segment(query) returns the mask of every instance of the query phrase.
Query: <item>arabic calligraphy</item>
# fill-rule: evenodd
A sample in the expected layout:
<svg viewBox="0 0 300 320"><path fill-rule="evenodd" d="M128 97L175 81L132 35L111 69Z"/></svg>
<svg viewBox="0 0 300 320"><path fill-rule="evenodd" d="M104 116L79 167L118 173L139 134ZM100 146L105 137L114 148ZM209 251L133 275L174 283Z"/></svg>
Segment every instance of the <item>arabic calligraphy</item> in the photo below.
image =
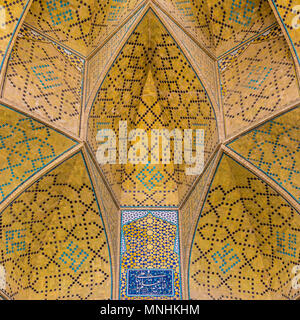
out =
<svg viewBox="0 0 300 320"><path fill-rule="evenodd" d="M127 292L128 296L174 296L173 281L173 270L165 269L129 269L127 275Z"/></svg>

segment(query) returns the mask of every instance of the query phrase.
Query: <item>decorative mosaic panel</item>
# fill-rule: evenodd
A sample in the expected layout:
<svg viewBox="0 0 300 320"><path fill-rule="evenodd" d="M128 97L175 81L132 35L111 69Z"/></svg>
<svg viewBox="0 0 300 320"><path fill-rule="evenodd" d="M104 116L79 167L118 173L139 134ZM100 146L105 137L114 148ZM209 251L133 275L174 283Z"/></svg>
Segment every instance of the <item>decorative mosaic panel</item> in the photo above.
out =
<svg viewBox="0 0 300 320"><path fill-rule="evenodd" d="M49 172L30 187L0 214L0 264L4 266L6 271L6 286L5 293L14 299L109 299L111 295L111 278L109 250L100 211L95 196L91 182L81 153L79 152Z"/></svg>
<svg viewBox="0 0 300 320"><path fill-rule="evenodd" d="M88 72L87 93L87 98L89 98L92 90L101 76L105 76L103 74L105 68L108 64L112 56L118 48L120 44L125 37L132 25L137 19L139 16L141 9L113 36L88 62Z"/></svg>
<svg viewBox="0 0 300 320"><path fill-rule="evenodd" d="M2 65L5 58L6 53L14 35L17 27L22 19L24 11L26 10L30 0L21 0L17 1L9 0L1 1L0 6L0 70L1 72Z"/></svg>
<svg viewBox="0 0 300 320"><path fill-rule="evenodd" d="M127 288L127 297L136 297L145 296L143 297L152 296L174 296L174 292L173 281L174 281L173 270L163 269L128 269L127 280L128 283Z"/></svg>
<svg viewBox="0 0 300 320"><path fill-rule="evenodd" d="M300 203L300 173L299 169L300 165L300 134L299 129L300 113L300 109L297 108L258 127L229 144L230 148L237 152L265 173L274 180L287 191Z"/></svg>
<svg viewBox="0 0 300 320"><path fill-rule="evenodd" d="M27 28L22 28L18 36L9 61L3 91L3 96L13 104L21 107L25 110L35 113L38 116L59 126L68 130L73 133L78 134L81 108L81 94L83 62L75 56L49 41Z"/></svg>
<svg viewBox="0 0 300 320"><path fill-rule="evenodd" d="M282 0L272 0L275 7L275 9L284 25L286 31L290 40L299 63L300 63L300 6L299 1L295 0L288 0L290 1Z"/></svg>
<svg viewBox="0 0 300 320"><path fill-rule="evenodd" d="M179 48L170 35L150 9L128 40L106 77L98 93L90 113L88 135L88 142L95 153L97 149L96 135L100 128L112 128L118 136L120 119L128 121L128 132L134 128L145 129L149 135L151 129L163 128L174 129L205 129L205 162L218 143L218 135L214 111L210 103L209 98L193 70ZM145 163L146 164L108 165L101 165L102 169L120 202L124 206L177 206L181 196L185 195L196 176L185 176L185 165L163 164L154 165ZM116 186L121 186L121 194ZM128 144L128 149L132 145Z"/></svg>
<svg viewBox="0 0 300 320"><path fill-rule="evenodd" d="M27 117L4 106L0 105L0 203L4 201L10 194L30 177L46 166L77 143L63 135L39 122Z"/></svg>
<svg viewBox="0 0 300 320"><path fill-rule="evenodd" d="M289 48L279 27L277 26L266 33L225 58L219 61L219 65L221 74L223 103L224 108L225 126L227 136L237 133L276 111L296 101L299 97L299 89L292 57Z"/></svg>
<svg viewBox="0 0 300 320"><path fill-rule="evenodd" d="M178 220L178 211L145 211L133 210L131 211L122 211L121 244L120 292L120 299L124 300L139 299L180 299L181 295L180 266L180 262Z"/></svg>
<svg viewBox="0 0 300 320"><path fill-rule="evenodd" d="M300 217L298 212L294 209L277 193L261 180L229 157L224 155L220 163L212 183L198 222L191 251L189 275L189 290L191 299L292 299L298 296L300 291L292 288L292 280L294 276L292 272L293 267L300 264Z"/></svg>

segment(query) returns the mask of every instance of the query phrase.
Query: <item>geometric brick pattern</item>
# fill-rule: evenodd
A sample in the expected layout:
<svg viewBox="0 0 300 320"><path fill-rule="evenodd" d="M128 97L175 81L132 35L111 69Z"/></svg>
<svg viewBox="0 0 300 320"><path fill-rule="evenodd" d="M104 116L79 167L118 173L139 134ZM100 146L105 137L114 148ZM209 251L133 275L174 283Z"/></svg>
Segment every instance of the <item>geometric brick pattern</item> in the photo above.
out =
<svg viewBox="0 0 300 320"><path fill-rule="evenodd" d="M210 163L206 170L203 173L201 177L195 186L195 187L180 210L179 213L180 227L182 231L180 240L182 245L182 250L181 254L182 258L182 268L185 275L188 269L188 262L190 250L190 245L191 237L194 231L195 226L199 215L199 211L204 202L205 190L210 181L212 169L216 163L215 157Z"/></svg>
<svg viewBox="0 0 300 320"><path fill-rule="evenodd" d="M187 30L192 33L194 37L198 39L206 48L214 50L213 43L213 38L210 25L209 18L208 10L207 1L200 4L200 1L196 0L167 0L169 1L157 0L158 4L179 22Z"/></svg>
<svg viewBox="0 0 300 320"><path fill-rule="evenodd" d="M225 126L227 137L235 134L255 123L261 119L272 114L272 112L277 111L299 99L299 88L294 65L289 48L278 26L276 26L270 31L250 42L246 44L243 48L219 61L221 77L223 104L224 110Z"/></svg>
<svg viewBox="0 0 300 320"><path fill-rule="evenodd" d="M14 35L16 27L18 26L19 22L22 17L24 9L30 1L25 0L15 1L9 0L1 3L0 8L0 69L1 71L3 61L5 57L7 50L13 35Z"/></svg>
<svg viewBox="0 0 300 320"><path fill-rule="evenodd" d="M215 115L207 94L192 68L186 60L178 46L156 16L149 10L130 37L108 73L99 90L90 113L88 135L88 141L92 149L96 154L97 146L95 138L101 123L108 128L112 128L118 134L119 120L128 120L128 132L133 128L142 128L149 133L152 128L176 128L181 129L194 128L195 123L205 130L205 159L206 161L218 142L217 129ZM144 165L107 165L101 166L121 205L138 206L176 206L188 189L194 178L186 176L183 166L159 164L155 169L149 165L149 170L144 170ZM142 172L156 175L151 181L155 183L157 187L147 188L140 174ZM153 178L145 176L145 180Z"/></svg>
<svg viewBox="0 0 300 320"><path fill-rule="evenodd" d="M208 0L208 5L210 14L209 19L212 33L214 36L214 41L215 53L218 57L262 32L276 21L271 8L268 3L268 1L262 0L247 0L243 1L239 0L222 0L217 2L213 0Z"/></svg>
<svg viewBox="0 0 300 320"><path fill-rule="evenodd" d="M256 35L262 32L276 21L272 11L267 1L263 0L248 0L244 1L238 0L220 0L222 1L209 0L204 2L197 0L179 1L175 0L163 1L158 1L169 14L173 15L184 27L188 31L195 37L208 49L210 49L218 58L222 55Z"/></svg>
<svg viewBox="0 0 300 320"><path fill-rule="evenodd" d="M8 63L8 67L3 90L3 96L15 104L39 116L44 119L67 129L71 132L78 134L81 108L81 97L82 67L76 56L72 59L70 55L62 54L62 49L58 48L44 38L27 28L22 28L18 36Z"/></svg>
<svg viewBox="0 0 300 320"><path fill-rule="evenodd" d="M76 51L87 56L89 45L90 20L91 20L94 8L94 1L92 0L81 1L77 0L56 0L42 1L34 0L25 19L26 22L42 31L46 35L50 36L55 40Z"/></svg>
<svg viewBox="0 0 300 320"><path fill-rule="evenodd" d="M228 145L237 152L269 176L285 189L300 203L300 173L299 169L300 165L300 150L299 131L300 111L299 106L297 109L290 111L283 115L273 119L253 130Z"/></svg>
<svg viewBox="0 0 300 320"><path fill-rule="evenodd" d="M105 224L106 230L110 235L111 242L110 243L110 248L112 256L112 265L116 260L119 254L118 249L118 242L113 240L118 238L120 233L119 226L120 214L119 209L114 200L98 170L95 167L93 163L89 156L88 158L90 164L92 168L90 174L95 176L95 187L96 193L98 190L98 200L102 215Z"/></svg>
<svg viewBox="0 0 300 320"><path fill-rule="evenodd" d="M52 37L56 41L63 44L84 56L86 56L117 27L122 20L131 13L135 6L139 4L139 0L111 0L107 1L99 0L96 1L92 0L81 1L77 0L58 0L42 1L34 0L26 17L26 22L42 31L45 34Z"/></svg>
<svg viewBox="0 0 300 320"><path fill-rule="evenodd" d="M0 219L0 264L4 266L6 271L6 286L5 293L14 299L109 299L111 295L111 281L109 249L101 216L89 176L86 170L82 154L78 153L49 172L31 186L2 212Z"/></svg>
<svg viewBox="0 0 300 320"><path fill-rule="evenodd" d="M3 106L0 106L0 196L0 203L5 200L7 196L33 175L76 144L75 142L56 131L34 120Z"/></svg>
<svg viewBox="0 0 300 320"><path fill-rule="evenodd" d="M283 22L284 26L292 45L294 51L298 60L298 63L300 63L300 38L299 29L300 25L299 18L300 11L299 2L296 0L285 1L281 0L272 0L276 10L279 15L282 22Z"/></svg>
<svg viewBox="0 0 300 320"><path fill-rule="evenodd" d="M91 22L90 33L90 47L93 48L97 45L101 43L113 30L117 28L120 23L140 4L141 0L112 0L108 1L96 0L95 3L96 10L94 10Z"/></svg>
<svg viewBox="0 0 300 320"><path fill-rule="evenodd" d="M214 60L204 52L204 50L194 41L174 22L162 11L157 7L156 8L163 17L168 26L178 38L181 46L185 48L189 54L195 65L197 73L199 76L201 81L203 81L205 87L209 94L211 99L214 99L217 103L218 88L217 71L215 66L216 64Z"/></svg>
<svg viewBox="0 0 300 320"><path fill-rule="evenodd" d="M292 289L291 282L294 275L292 271L293 267L300 264L300 216L292 207L264 182L227 156L223 156L210 188L206 201L201 211L194 237L191 253L189 275L189 290L191 299L292 299L299 295L300 290Z"/></svg>
<svg viewBox="0 0 300 320"><path fill-rule="evenodd" d="M122 28L112 36L110 40L104 44L104 46L99 49L88 61L88 72L87 93L87 98L89 98L92 90L95 85L97 81L103 74L105 68L118 47L132 25L136 20L139 16L141 9L131 18L128 22L124 24Z"/></svg>
<svg viewBox="0 0 300 320"><path fill-rule="evenodd" d="M296 75L297 61L293 55L299 51L299 7L294 0L288 2L260 0L186 0L150 1L138 10L141 0L52 0L42 1L6 0L0 7L0 68L7 57L0 81L0 295L18 299L179 299L188 297L195 299L299 299L300 291L293 286L300 263L300 235L298 167L299 80ZM128 121L128 132L136 128L145 130L149 137L151 129L204 129L204 144L193 139L192 151L204 145L205 170L195 185L196 176L186 175L187 164L174 164L174 143L170 142L171 165L146 163L96 166L97 130L111 128L118 134L120 120ZM161 148L163 143L158 139L155 144ZM134 144L128 141L127 150ZM24 17L26 24L19 26Z"/></svg>
<svg viewBox="0 0 300 320"><path fill-rule="evenodd" d="M180 166L175 165L171 162L168 166L160 163L154 165L150 163L146 164L124 165L122 169L121 201L122 205L134 206L138 205L161 206L174 206L178 200L178 173L175 168ZM160 127L162 122L166 121L162 115L162 111L156 91L156 88L152 73L153 72L149 71L141 98L141 102L137 107L137 114L134 122L141 128L145 129L149 135L151 127L155 128ZM173 147L169 153L173 154ZM180 183L185 183L182 179Z"/></svg>

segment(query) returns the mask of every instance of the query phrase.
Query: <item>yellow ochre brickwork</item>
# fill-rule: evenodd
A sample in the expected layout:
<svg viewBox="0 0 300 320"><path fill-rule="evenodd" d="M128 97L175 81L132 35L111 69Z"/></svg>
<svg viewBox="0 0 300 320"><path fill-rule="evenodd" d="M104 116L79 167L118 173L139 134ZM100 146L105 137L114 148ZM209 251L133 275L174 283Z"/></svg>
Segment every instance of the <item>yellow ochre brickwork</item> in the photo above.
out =
<svg viewBox="0 0 300 320"><path fill-rule="evenodd" d="M77 153L42 177L6 208L0 215L0 264L4 266L7 274L5 293L14 299L111 299L111 280L109 250L101 215L84 161L81 153Z"/></svg>
<svg viewBox="0 0 300 320"><path fill-rule="evenodd" d="M276 192L260 179L247 170L228 156L223 156L210 188L208 195L200 214L191 250L189 274L189 294L192 299L292 299L299 295L299 290L292 289L293 267L300 264L300 217L298 212L294 209Z"/></svg>
<svg viewBox="0 0 300 320"><path fill-rule="evenodd" d="M3 91L3 96L14 105L16 104L26 111L29 111L54 124L56 124L74 134L79 134L79 130L81 107L81 91L83 72L83 62L75 57L71 57L71 53L67 54L64 50L58 47L38 34L28 28L23 28L19 33L9 61Z"/></svg>
<svg viewBox="0 0 300 320"><path fill-rule="evenodd" d="M0 1L0 70L1 70L9 46L15 33L16 29L20 23L21 18L22 19L24 11L27 7L30 1L31 0L22 0L18 1L10 0Z"/></svg>
<svg viewBox="0 0 300 320"><path fill-rule="evenodd" d="M175 128L183 129L188 128L197 129L201 128L205 130L205 162L218 143L218 134L214 110L210 103L208 96L197 76L177 45L152 11L148 11L134 32L128 40L100 88L90 112L88 134L88 142L95 153L97 149L96 134L100 128L111 128L118 134L120 120L128 120L128 132L132 128L142 128L148 132L152 129L167 128L171 130ZM184 166L174 165L129 165L103 165L103 170L122 205L135 206L177 206L195 177L185 176ZM145 186L146 182L138 178L145 175L156 175L155 181L150 177L148 178L155 183Z"/></svg>
<svg viewBox="0 0 300 320"><path fill-rule="evenodd" d="M258 127L229 144L230 148L237 152L274 180L285 189L300 203L300 174L299 170L300 164L300 137L299 133L300 109L298 106L296 109L288 112L281 116L275 118Z"/></svg>
<svg viewBox="0 0 300 320"><path fill-rule="evenodd" d="M222 94L226 134L230 136L237 133L262 119L283 108L293 103L299 99L299 87L295 69L291 53L284 37L279 27L276 26L258 38L248 43L242 48L219 61L219 65L221 77Z"/></svg>

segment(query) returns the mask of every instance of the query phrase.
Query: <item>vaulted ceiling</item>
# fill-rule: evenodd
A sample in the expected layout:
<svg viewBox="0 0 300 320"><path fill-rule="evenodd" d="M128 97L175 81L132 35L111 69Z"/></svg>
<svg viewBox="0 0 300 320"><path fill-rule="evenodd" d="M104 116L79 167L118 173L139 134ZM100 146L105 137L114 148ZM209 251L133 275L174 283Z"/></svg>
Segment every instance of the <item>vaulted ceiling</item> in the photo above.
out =
<svg viewBox="0 0 300 320"><path fill-rule="evenodd" d="M297 2L281 0L180 1L166 0L88 0L8 1L0 6L0 268L0 293L12 299L129 299L125 292L127 269L135 266L134 261L149 255L149 244L142 248L149 240L153 246L160 241L173 248L167 255L175 264L176 298L209 299L294 299L300 292L291 287L293 267L300 264L299 169L300 158L299 123L299 34ZM152 164L148 156L146 163L99 164L96 156L99 145L97 134L100 129L113 129L119 135L119 121L127 121L128 129L143 129L149 134L152 129L204 129L204 171L198 175L185 175L186 164L174 164L174 145L171 144L171 164ZM125 240L139 248L125 251ZM151 258L164 255L160 245ZM79 260L68 259L70 252L77 252ZM172 237L165 239L164 228L172 233ZM5 287L1 287L3 273L5 269ZM178 219L169 218L178 209ZM135 215L134 210L144 210Z"/></svg>
<svg viewBox="0 0 300 320"><path fill-rule="evenodd" d="M137 128L146 130L150 135L152 129L168 128L170 131L176 128L181 130L201 128L205 129L205 160L207 161L216 147L219 139L215 111L201 81L180 49L168 32L152 11L148 11L130 37L114 62L109 72L101 85L90 110L88 128L88 142L95 154L97 147L96 136L99 128L112 128L115 132L119 132L119 121L127 121L128 131ZM195 177L188 177L185 173L185 165L172 165L175 161L171 159L171 165L160 164L156 165L137 165L107 165L104 169L110 184L114 189L121 205L126 206L178 206L182 199L186 194ZM144 172L155 171L159 174L159 183L154 181L155 187L139 176Z"/></svg>

